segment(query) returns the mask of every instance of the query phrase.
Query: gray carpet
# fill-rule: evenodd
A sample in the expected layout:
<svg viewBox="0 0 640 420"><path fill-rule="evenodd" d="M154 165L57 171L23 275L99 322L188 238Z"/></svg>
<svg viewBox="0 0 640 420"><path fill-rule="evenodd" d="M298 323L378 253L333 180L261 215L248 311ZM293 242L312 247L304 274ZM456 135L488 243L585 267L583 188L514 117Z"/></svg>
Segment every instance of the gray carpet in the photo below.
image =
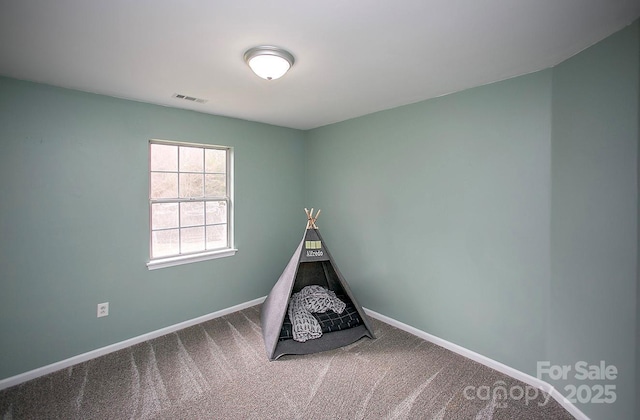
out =
<svg viewBox="0 0 640 420"><path fill-rule="evenodd" d="M520 396L520 389L526 391L526 385L489 368L381 322L373 320L377 340L365 338L345 348L307 356L286 356L272 363L267 360L259 324L259 305L59 371L0 392L0 414L3 420L16 419L299 419L570 419L574 418L551 398L541 394L533 401ZM490 397L502 385L512 393L507 399Z"/></svg>

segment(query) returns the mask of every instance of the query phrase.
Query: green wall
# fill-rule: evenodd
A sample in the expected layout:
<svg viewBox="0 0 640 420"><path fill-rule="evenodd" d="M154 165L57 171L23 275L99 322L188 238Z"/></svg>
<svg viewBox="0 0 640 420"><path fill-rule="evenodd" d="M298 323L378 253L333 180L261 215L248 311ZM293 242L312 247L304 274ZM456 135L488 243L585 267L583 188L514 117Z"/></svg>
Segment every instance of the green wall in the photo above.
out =
<svg viewBox="0 0 640 420"><path fill-rule="evenodd" d="M538 361L572 365L583 360L593 365L603 359L621 372L615 383L617 395L615 404L577 404L592 418L634 418L637 314L638 126L638 26L638 22L555 68L415 104L316 129L307 134L308 204L323 208L323 232L340 267L364 306L536 376ZM542 377L564 392L564 382ZM573 381L576 386L593 382Z"/></svg>
<svg viewBox="0 0 640 420"><path fill-rule="evenodd" d="M0 378L5 378L79 354L260 297L267 294L298 241L306 219L303 212L304 134L300 131L123 100L8 79L0 77L0 336L2 341ZM236 244L239 252L232 257L150 271L145 264L148 258L148 140L152 138L227 145L235 148L235 188ZM110 316L96 319L96 303L110 301Z"/></svg>
<svg viewBox="0 0 640 420"><path fill-rule="evenodd" d="M638 78L640 74L638 32L637 23L555 67L553 74L553 109L551 263L551 278L548 344L548 358L553 364L572 365L581 359L593 365L602 360L617 367L620 377L615 381L617 397L615 418L632 418L638 391L635 387L636 304L638 217ZM594 418L614 418L607 404L591 404L583 409ZM571 372L566 381L559 381L555 384L560 390L568 383L591 386L595 382L575 380Z"/></svg>
<svg viewBox="0 0 640 420"><path fill-rule="evenodd" d="M364 117L311 131L308 138L308 183L311 194L310 204L323 209L322 228L338 264L364 306L525 371L544 350L545 318L540 316L530 318L519 314L544 314L548 304L548 294L543 282L549 278L550 134L551 72L543 71L532 75Z"/></svg>
<svg viewBox="0 0 640 420"><path fill-rule="evenodd" d="M637 223L638 225L637 263L639 268L636 274L637 278L636 295L636 355L635 359L636 377L636 393L640 393L640 223ZM640 221L640 151L639 149L638 156L637 182L639 186L638 203L638 216L637 221ZM638 144L640 149L640 106L638 106ZM636 417L640 416L640 398L636 398ZM638 45L640 46L640 30L637 30ZM640 105L640 89L638 89L638 102ZM638 73L638 83L640 86L640 70ZM638 47L639 53L640 57L640 47Z"/></svg>
<svg viewBox="0 0 640 420"><path fill-rule="evenodd" d="M636 274L637 278L636 295L636 355L635 359L636 377L636 393L640 392L640 223L638 223L638 236L637 255L638 271ZM638 216L637 221L640 221L640 106L638 106L638 123L639 127L638 132L638 146L639 144L638 160L637 181L639 186L638 203ZM636 416L640 416L640 398L636 398ZM640 45L640 30L637 31L638 39L638 45ZM640 105L640 90L639 88L638 97L638 102ZM640 72L638 72L638 83L640 86Z"/></svg>

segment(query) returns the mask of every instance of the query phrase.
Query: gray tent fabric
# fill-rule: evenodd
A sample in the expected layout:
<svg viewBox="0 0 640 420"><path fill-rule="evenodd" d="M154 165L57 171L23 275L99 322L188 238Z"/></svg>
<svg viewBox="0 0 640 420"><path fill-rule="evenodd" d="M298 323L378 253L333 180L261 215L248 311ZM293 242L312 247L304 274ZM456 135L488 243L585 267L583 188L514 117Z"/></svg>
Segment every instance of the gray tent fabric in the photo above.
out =
<svg viewBox="0 0 640 420"><path fill-rule="evenodd" d="M348 345L364 337L375 338L371 324L366 314L355 298L349 286L336 266L317 228L311 223L311 228L306 229L304 236L286 267L264 302L261 311L261 323L266 352L269 360L275 360L284 355L294 355L309 354L329 350ZM319 285L349 299L356 309L358 314L362 320L361 324L352 328L324 333L321 337L302 342L295 341L291 339L279 340L281 330L285 317L291 295L310 285Z"/></svg>

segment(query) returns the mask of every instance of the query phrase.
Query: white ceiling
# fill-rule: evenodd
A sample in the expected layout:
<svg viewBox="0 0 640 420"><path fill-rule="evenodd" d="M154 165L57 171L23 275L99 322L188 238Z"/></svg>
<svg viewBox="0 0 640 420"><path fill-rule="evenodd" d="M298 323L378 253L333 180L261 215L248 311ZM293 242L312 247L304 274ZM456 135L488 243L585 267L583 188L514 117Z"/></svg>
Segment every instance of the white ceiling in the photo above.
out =
<svg viewBox="0 0 640 420"><path fill-rule="evenodd" d="M0 74L79 90L295 128L308 129L551 67L631 23L640 15L640 0L239 0L0 0ZM282 79L268 82L255 76L241 58L247 48L263 44L278 45L294 54L297 63ZM203 105L171 97L175 92L208 100Z"/></svg>

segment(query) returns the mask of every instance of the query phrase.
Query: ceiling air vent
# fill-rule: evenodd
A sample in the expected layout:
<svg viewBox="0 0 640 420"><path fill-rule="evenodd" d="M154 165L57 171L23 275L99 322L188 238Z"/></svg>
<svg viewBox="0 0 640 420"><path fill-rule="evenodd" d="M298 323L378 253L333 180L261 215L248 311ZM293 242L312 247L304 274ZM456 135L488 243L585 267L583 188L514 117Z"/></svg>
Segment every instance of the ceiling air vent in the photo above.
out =
<svg viewBox="0 0 640 420"><path fill-rule="evenodd" d="M191 96L176 93L176 94L171 95L175 98L184 100L203 104L207 102L207 100L205 99L198 98Z"/></svg>

